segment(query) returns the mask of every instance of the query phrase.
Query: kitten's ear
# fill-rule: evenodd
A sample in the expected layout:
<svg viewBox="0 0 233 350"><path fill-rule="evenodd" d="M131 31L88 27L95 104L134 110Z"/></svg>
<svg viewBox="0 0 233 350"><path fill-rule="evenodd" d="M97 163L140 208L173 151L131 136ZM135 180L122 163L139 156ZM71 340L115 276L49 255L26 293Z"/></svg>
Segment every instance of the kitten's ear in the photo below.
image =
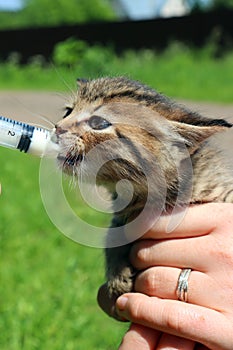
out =
<svg viewBox="0 0 233 350"><path fill-rule="evenodd" d="M85 85L87 83L88 83L89 80L84 78L77 78L76 82L77 82L78 87Z"/></svg>
<svg viewBox="0 0 233 350"><path fill-rule="evenodd" d="M200 118L199 121L195 120L195 124L191 123L184 122L172 121L171 122L176 131L181 135L189 149L193 151L198 148L201 143L214 134L220 132L225 131L233 126L233 125L229 123L223 119L213 119L213 120L206 118Z"/></svg>

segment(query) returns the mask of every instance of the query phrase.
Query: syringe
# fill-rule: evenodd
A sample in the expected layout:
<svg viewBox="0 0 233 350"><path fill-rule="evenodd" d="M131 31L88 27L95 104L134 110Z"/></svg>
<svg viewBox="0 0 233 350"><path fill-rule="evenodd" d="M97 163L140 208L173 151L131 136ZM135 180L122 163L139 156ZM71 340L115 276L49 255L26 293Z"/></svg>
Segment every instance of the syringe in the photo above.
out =
<svg viewBox="0 0 233 350"><path fill-rule="evenodd" d="M43 156L48 145L51 137L51 132L43 128L36 127L28 124L0 116L0 146L2 146L13 149L17 149L22 152L33 154L37 156Z"/></svg>

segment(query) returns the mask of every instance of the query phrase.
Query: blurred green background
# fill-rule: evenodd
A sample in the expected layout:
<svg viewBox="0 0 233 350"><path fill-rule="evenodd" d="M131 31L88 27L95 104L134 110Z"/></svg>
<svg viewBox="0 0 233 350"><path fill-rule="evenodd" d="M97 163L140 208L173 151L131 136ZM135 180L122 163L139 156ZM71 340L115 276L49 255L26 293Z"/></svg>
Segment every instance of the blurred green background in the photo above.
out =
<svg viewBox="0 0 233 350"><path fill-rule="evenodd" d="M99 310L96 301L96 295L99 285L104 282L104 263L101 249L85 247L71 241L61 234L50 221L45 211L41 200L38 179L40 160L9 150L0 148L1 165L0 178L3 188L1 197L0 228L0 348L4 350L67 350L82 349L109 350L117 348L124 333L128 326L112 320ZM149 49L140 51L126 50L120 54L112 47L90 46L88 43L71 38L55 46L52 62L46 62L42 56L33 57L27 64L21 65L19 53L12 53L7 60L0 62L0 90L33 90L54 91L64 93L74 90L76 77L92 78L108 75L126 75L133 79L138 79L173 98L232 103L233 59L233 50L228 50L220 57L216 57L216 38L213 34L206 46L200 49L174 41L162 53ZM54 25L99 20L107 20L118 19L111 1L91 0L79 1L58 0L56 8L51 0L25 0L23 9L12 13L0 12L0 25L1 29L25 27L33 25ZM98 215L93 215L93 224L98 224L99 219ZM193 1L194 8L200 7L200 1ZM232 6L232 1L224 1L225 5ZM218 6L222 1L214 1L213 5Z"/></svg>

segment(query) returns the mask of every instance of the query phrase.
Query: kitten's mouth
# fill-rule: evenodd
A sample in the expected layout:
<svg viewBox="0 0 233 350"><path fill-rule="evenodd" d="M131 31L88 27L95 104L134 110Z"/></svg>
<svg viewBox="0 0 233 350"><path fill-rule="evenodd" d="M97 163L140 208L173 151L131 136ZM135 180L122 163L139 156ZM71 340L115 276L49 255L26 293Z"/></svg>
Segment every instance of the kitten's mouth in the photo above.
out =
<svg viewBox="0 0 233 350"><path fill-rule="evenodd" d="M81 154L71 155L73 154L67 153L66 156L62 155L58 155L57 159L62 166L62 169L67 171L69 168L73 168L79 166L83 159L83 155Z"/></svg>

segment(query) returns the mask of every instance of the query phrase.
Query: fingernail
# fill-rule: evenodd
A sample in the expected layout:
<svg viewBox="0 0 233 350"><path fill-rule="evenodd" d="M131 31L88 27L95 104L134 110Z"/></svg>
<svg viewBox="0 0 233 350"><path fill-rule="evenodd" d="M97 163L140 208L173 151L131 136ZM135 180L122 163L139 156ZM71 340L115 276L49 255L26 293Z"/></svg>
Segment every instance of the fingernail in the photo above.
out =
<svg viewBox="0 0 233 350"><path fill-rule="evenodd" d="M125 296L120 296L117 300L116 304L118 311L124 311L127 303L128 302L128 298Z"/></svg>

